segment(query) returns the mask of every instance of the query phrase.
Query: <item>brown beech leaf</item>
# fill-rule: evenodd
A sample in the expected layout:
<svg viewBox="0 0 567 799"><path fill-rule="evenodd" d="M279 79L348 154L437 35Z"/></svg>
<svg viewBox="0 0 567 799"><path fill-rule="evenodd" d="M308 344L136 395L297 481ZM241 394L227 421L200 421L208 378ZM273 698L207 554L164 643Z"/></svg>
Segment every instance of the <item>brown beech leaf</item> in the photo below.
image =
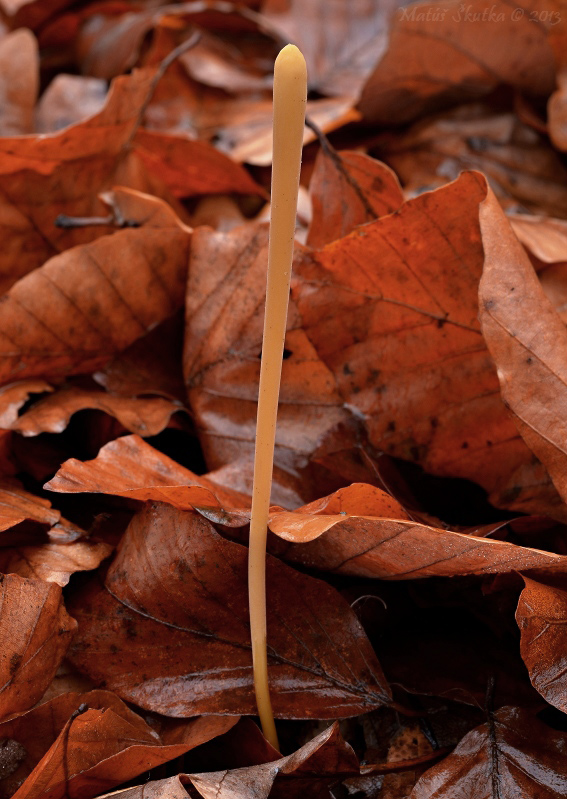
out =
<svg viewBox="0 0 567 799"><path fill-rule="evenodd" d="M79 571L95 570L104 559L110 555L113 550L112 546L104 542L92 543L85 541L76 541L68 543L58 543L52 542L35 546L8 547L0 549L0 572L17 574L23 577L30 578L56 583L61 586L67 585L71 575Z"/></svg>
<svg viewBox="0 0 567 799"><path fill-rule="evenodd" d="M530 12L552 12L553 4L542 0L525 0L519 4L520 13L515 20L508 3L500 0L488 7L480 0L473 0L465 5L458 0L450 0L443 7L430 3L415 4L399 10L391 32L388 49L368 79L363 89L359 106L367 121L388 125L406 123L426 111L487 95L501 83L512 85L527 93L546 96L552 91L554 83L554 60L545 25L534 24Z"/></svg>
<svg viewBox="0 0 567 799"><path fill-rule="evenodd" d="M106 81L83 75L57 74L42 94L36 110L36 127L38 133L53 133L71 125L79 124L83 120L100 112L105 105L108 86Z"/></svg>
<svg viewBox="0 0 567 799"><path fill-rule="evenodd" d="M52 508L49 500L39 497L24 490L17 482L4 479L0 484L0 531L6 530L27 519L52 527L60 521L61 517L60 512Z"/></svg>
<svg viewBox="0 0 567 799"><path fill-rule="evenodd" d="M393 168L404 186L405 193L411 196L454 180L462 170L475 169L485 174L504 208L514 211L529 209L537 214L545 213L560 217L567 204L567 170L563 161L550 144L548 137L520 120L516 114L495 109L488 102L462 105L448 111L416 121L406 132L386 133L379 137L381 157Z"/></svg>
<svg viewBox="0 0 567 799"><path fill-rule="evenodd" d="M404 203L404 196L396 176L387 166L364 154L356 152L327 152L322 148L317 156L310 184L310 190L313 206L313 216L306 243L312 247L321 247L350 233L356 226L397 210Z"/></svg>
<svg viewBox="0 0 567 799"><path fill-rule="evenodd" d="M426 471L439 475L467 478L485 487L493 504L565 518L565 509L545 471L522 440L501 399L496 369L483 339L478 320L478 286L482 271L483 257L478 219L479 205L486 198L487 186L484 176L469 171L453 183L408 201L395 213L358 228L348 236L313 252L301 251L295 259L292 289L305 331L318 356L333 374L343 402L364 421L371 444L389 455L420 463Z"/></svg>
<svg viewBox="0 0 567 799"><path fill-rule="evenodd" d="M23 28L0 38L0 95L1 99L0 122L0 136L12 136L32 133L34 129L34 112L39 86L39 65L37 41L29 30Z"/></svg>
<svg viewBox="0 0 567 799"><path fill-rule="evenodd" d="M528 568L565 567L567 560L564 556L519 546L515 544L436 528L408 520L404 511L401 518L378 518L342 510L331 514L320 512L313 514L312 505L293 512L277 511L270 513L269 527L272 532L291 543L291 547L276 550L280 556L289 561L313 568L363 577L373 577L383 579L410 579L433 576L452 576L472 574L504 573ZM384 493L384 506L398 504ZM379 492L376 488L365 486L368 491Z"/></svg>
<svg viewBox="0 0 567 799"><path fill-rule="evenodd" d="M157 503L146 506L131 522L103 585L96 579L73 597L69 607L79 622L79 632L71 656L72 662L96 681L102 681L122 697L145 708L173 716L192 716L200 713L249 714L255 713L247 604L247 549L220 537L203 517ZM350 607L330 585L298 573L272 557L267 562L270 683L275 715L286 718L332 718L349 716L389 702L390 692L372 649Z"/></svg>
<svg viewBox="0 0 567 799"><path fill-rule="evenodd" d="M40 394L53 391L53 387L48 383L42 380L34 379L11 383L0 388L0 427L9 430L18 419L18 411L28 400L31 394Z"/></svg>
<svg viewBox="0 0 567 799"><path fill-rule="evenodd" d="M336 722L292 754L274 761L248 767L213 772L184 774L134 787L109 795L118 799L187 799L192 789L205 799L266 799L269 795L274 797L285 796L291 797L320 796L315 791L321 785L326 785L346 775L359 772L358 761L352 749L341 736Z"/></svg>
<svg viewBox="0 0 567 799"><path fill-rule="evenodd" d="M544 264L567 263L567 221L563 219L558 219L542 216L523 214L507 214L507 217L516 236L528 251Z"/></svg>
<svg viewBox="0 0 567 799"><path fill-rule="evenodd" d="M545 294L529 259L510 228L493 195L489 192L480 212L481 228L485 253L485 264L479 292L481 321L484 337L496 364L503 398L519 431L529 447L544 464L562 498L567 500L567 429L564 419L564 409L567 403L567 333L564 323Z"/></svg>
<svg viewBox="0 0 567 799"><path fill-rule="evenodd" d="M567 151L567 68L563 67L559 72L557 76L558 87L548 101L548 119L549 133L551 140L556 148L563 151Z"/></svg>
<svg viewBox="0 0 567 799"><path fill-rule="evenodd" d="M236 720L214 717L189 721L178 735L178 742L166 743L140 716L128 709L120 699L109 691L92 691L84 694L67 693L37 707L27 713L0 725L0 735L15 741L22 745L26 754L18 769L11 775L5 788L21 799L54 799L68 794L88 798L136 776L142 772L174 758L226 731L234 724Z"/></svg>
<svg viewBox="0 0 567 799"><path fill-rule="evenodd" d="M105 210L97 194L123 182L137 189L148 190L156 183L147 177L143 167L131 154L127 145L138 119L139 110L147 95L154 73L153 69L139 71L132 75L119 77L113 82L104 107L101 112L79 124L52 135L5 137L0 138L1 229L7 244L0 256L0 289L4 292L17 280L63 249L88 242L112 230L112 226L76 227L71 229L56 227L54 223L59 213L74 216L102 216Z"/></svg>
<svg viewBox="0 0 567 799"><path fill-rule="evenodd" d="M2 645L0 656L0 718L23 711L30 707L40 698L51 681L68 648L77 623L65 611L59 586L39 580L28 579L15 575L0 575L0 638Z"/></svg>
<svg viewBox="0 0 567 799"><path fill-rule="evenodd" d="M281 796L296 797L312 796L316 797L328 795L328 785L342 776L347 776L360 771L358 760L353 750L342 738L339 731L339 726L336 722L291 755L272 762L250 767L210 773L185 775L192 785L204 799L232 799L237 796L243 799L267 799L268 795L275 798ZM326 791L318 793L325 785Z"/></svg>
<svg viewBox="0 0 567 799"><path fill-rule="evenodd" d="M213 471L228 464L245 460L252 462L254 446L265 290L265 274L267 254L267 229L265 225L249 225L224 234L198 228L193 237L186 303L186 335L183 361L189 399L208 467ZM300 324L293 301L290 306L284 356L274 465L292 477L288 484L276 472L272 497L274 502L291 507L316 496L311 490L308 460L326 434L351 418L337 391L334 377L318 356ZM232 487L251 493L251 474L239 463L234 476L240 481ZM212 261L218 266L214 271L209 267Z"/></svg>
<svg viewBox="0 0 567 799"><path fill-rule="evenodd" d="M0 311L0 382L41 375L64 375L92 370L175 312L181 306L187 266L190 232L171 212L162 219L162 226L152 220L147 227L123 230L60 254L18 282L3 296Z"/></svg>
<svg viewBox="0 0 567 799"><path fill-rule="evenodd" d="M237 508L250 506L250 498L218 485L206 477L198 476L169 458L135 435L121 437L103 446L94 460L83 462L73 459L66 461L54 477L45 486L48 490L66 493L88 492L93 493L106 493L142 501L153 500L168 503L182 510L189 510L195 507Z"/></svg>
<svg viewBox="0 0 567 799"><path fill-rule="evenodd" d="M466 735L451 755L426 772L414 787L409 799L512 799L516 797L537 797L541 799L560 799L567 791L567 769L566 764L567 734L552 729L524 710L512 707L505 707L490 715L489 723L476 728Z"/></svg>
<svg viewBox="0 0 567 799"><path fill-rule="evenodd" d="M135 151L150 173L156 173L176 197L188 197L193 195L223 193L259 194L264 197L264 192L254 181L243 167L205 141L196 140L144 130L139 130L134 140Z"/></svg>
<svg viewBox="0 0 567 799"><path fill-rule="evenodd" d="M96 409L114 417L125 429L142 436L154 436L163 430L168 424L172 415L184 408L180 402L158 397L130 398L118 397L99 391L90 391L77 388L67 388L56 392L36 403L12 424L11 429L27 436L34 436L44 432L55 433L62 432L68 425L73 414L86 409Z"/></svg>
<svg viewBox="0 0 567 799"><path fill-rule="evenodd" d="M546 701L563 711L567 712L567 679L565 670L563 653L567 644L567 585L564 579L550 580L548 585L544 578L536 580L524 576L525 587L520 597L516 614L516 620L521 632L521 654L528 670L533 685Z"/></svg>
<svg viewBox="0 0 567 799"><path fill-rule="evenodd" d="M330 5L323 0L293 0L283 3L278 0L265 0L262 4L263 14L281 34L286 41L294 41L306 57L310 83L323 94L330 95L357 96L365 79L386 46L389 16L397 7L395 0L351 0L348 10L340 4Z"/></svg>

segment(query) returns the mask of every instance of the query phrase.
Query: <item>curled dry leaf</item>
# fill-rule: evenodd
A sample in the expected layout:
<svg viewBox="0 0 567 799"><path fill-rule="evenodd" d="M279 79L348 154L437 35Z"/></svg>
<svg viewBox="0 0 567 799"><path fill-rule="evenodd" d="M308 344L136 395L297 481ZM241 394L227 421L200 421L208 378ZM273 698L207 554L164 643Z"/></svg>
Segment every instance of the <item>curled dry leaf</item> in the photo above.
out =
<svg viewBox="0 0 567 799"><path fill-rule="evenodd" d="M72 125L77 124L87 118L100 112L104 106L107 93L107 83L103 80L83 75L57 74L43 93L38 104L36 114L36 124L38 133L52 133Z"/></svg>
<svg viewBox="0 0 567 799"><path fill-rule="evenodd" d="M38 497L22 489L17 482L4 480L0 482L0 531L6 530L28 519L52 527L60 521L61 517L60 512L52 508L50 502L46 499Z"/></svg>
<svg viewBox="0 0 567 799"><path fill-rule="evenodd" d="M130 523L103 586L97 579L74 595L69 608L79 621L79 633L71 654L72 662L96 681L101 681L125 699L163 714L186 717L202 713L253 714L256 706L253 692L247 595L247 548L221 538L203 517L158 503L146 506ZM373 650L348 604L331 586L297 572L271 557L267 564L270 683L275 715L286 718L333 718L353 715L391 701L389 689Z"/></svg>
<svg viewBox="0 0 567 799"><path fill-rule="evenodd" d="M508 799L519 796L543 799L560 799L567 791L567 771L565 754L567 747L567 734L552 729L524 710L512 707L505 707L490 715L489 721L466 735L451 755L425 773L412 790L410 799Z"/></svg>
<svg viewBox="0 0 567 799"><path fill-rule="evenodd" d="M329 782L350 774L359 772L358 761L352 749L342 738L336 722L292 754L268 763L242 768L205 773L183 774L167 779L152 782L112 794L117 799L186 799L194 789L199 796L209 799L266 799L268 795L279 796L279 788L283 789L286 796L319 796L315 791L321 783L328 786Z"/></svg>
<svg viewBox="0 0 567 799"><path fill-rule="evenodd" d="M529 447L544 464L562 498L567 499L567 427L564 419L567 406L567 332L563 322L541 287L531 263L509 226L493 195L490 191L481 207L480 216L485 258L484 270L479 292L481 321L484 338L496 363L503 399L510 411L516 426Z"/></svg>
<svg viewBox="0 0 567 799"><path fill-rule="evenodd" d="M113 550L112 546L103 542L93 543L82 541L77 541L69 543L56 543L52 542L35 546L29 546L9 547L0 549L0 572L17 574L23 577L36 579L64 586L68 583L71 575L79 571L86 571L96 569L106 557L110 555Z"/></svg>
<svg viewBox="0 0 567 799"><path fill-rule="evenodd" d="M547 580L532 579L524 576L525 587L520 597L516 614L516 618L521 634L521 655L528 669L532 683L546 701L567 713L567 679L562 655L567 645L567 584L563 578Z"/></svg>
<svg viewBox="0 0 567 799"><path fill-rule="evenodd" d="M534 24L529 12L553 11L553 4L535 0L526 0L518 5L522 13L514 17L508 4L502 0L498 0L487 9L483 0L474 0L466 5L457 0L450 0L443 8L431 3L415 4L399 10L391 32L388 49L366 82L362 92L359 107L367 121L389 125L408 122L426 111L487 95L501 83L511 85L530 94L547 96L553 89L555 72L553 54L545 25Z"/></svg>
<svg viewBox="0 0 567 799"><path fill-rule="evenodd" d="M34 436L44 432L55 433L62 432L68 425L73 414L86 409L95 409L114 417L125 429L143 436L154 436L163 430L168 424L172 415L184 408L180 402L161 398L129 398L113 396L104 392L83 390L78 388L69 388L61 390L38 402L18 418L11 428L25 436Z"/></svg>
<svg viewBox="0 0 567 799"><path fill-rule="evenodd" d="M190 721L179 735L179 742L168 744L139 716L128 708L118 697L107 691L93 691L84 694L68 693L42 704L25 714L0 724L0 735L15 741L21 745L26 753L18 768L3 787L18 799L53 799L68 793L87 799L178 756L228 730L236 720L215 717Z"/></svg>
<svg viewBox="0 0 567 799"><path fill-rule="evenodd" d="M22 279L5 294L0 309L0 382L7 382L15 378L62 375L92 370L175 312L181 305L187 268L190 233L171 212L163 227L153 226L122 230L88 244L65 251Z"/></svg>
<svg viewBox="0 0 567 799"><path fill-rule="evenodd" d="M291 546L277 549L279 555L289 561L313 568L362 577L386 579L411 579L434 576L451 576L477 574L504 573L528 568L565 567L567 560L564 556L516 545L512 543L475 536L415 523L404 514L401 519L377 518L360 514L348 515L342 511L332 514L306 512L301 509L293 512L277 511L270 514L269 529L287 542L291 542ZM384 495L385 502L392 499Z"/></svg>
<svg viewBox="0 0 567 799"><path fill-rule="evenodd" d="M555 147L560 150L567 151L567 70L565 67L557 74L557 79L558 87L549 99L548 106L548 117L549 135Z"/></svg>
<svg viewBox="0 0 567 799"><path fill-rule="evenodd" d="M406 202L397 212L356 229L350 235L313 252L303 251L295 258L293 292L307 337L334 377L342 399L364 422L372 445L390 455L420 463L429 473L471 479L489 491L493 504L529 511L565 517L565 509L543 468L522 441L502 401L497 375L478 323L478 286L482 271L483 257L478 219L479 205L486 198L487 186L484 176L470 171L445 187Z"/></svg>
<svg viewBox="0 0 567 799"><path fill-rule="evenodd" d="M313 206L313 216L307 240L309 246L319 248L348 234L357 226L397 210L404 203L404 196L396 176L386 165L362 153L326 151L322 148L317 155L310 183L310 190Z"/></svg>
<svg viewBox="0 0 567 799"><path fill-rule="evenodd" d="M143 501L151 500L165 502L183 510L189 510L195 507L237 508L249 506L249 498L236 492L222 487L205 477L198 476L152 447L137 436L133 435L119 438L103 446L94 460L83 462L73 459L66 461L54 477L45 486L48 490L69 493L85 492L94 493L105 493Z"/></svg>
<svg viewBox="0 0 567 799"><path fill-rule="evenodd" d="M63 604L60 587L54 584L13 575L0 575L0 638L2 645L0 652L0 718L28 709L41 697L52 679L69 646L70 640L78 624L67 613Z"/></svg>
<svg viewBox="0 0 567 799"><path fill-rule="evenodd" d="M42 380L32 379L13 383L0 387L0 428L7 429L11 429L12 425L17 422L19 409L26 403L32 394L40 394L53 391L53 387L48 383Z"/></svg>
<svg viewBox="0 0 567 799"><path fill-rule="evenodd" d="M507 217L516 236L526 249L540 261L546 264L562 263L567 262L567 220L524 214L508 214Z"/></svg>

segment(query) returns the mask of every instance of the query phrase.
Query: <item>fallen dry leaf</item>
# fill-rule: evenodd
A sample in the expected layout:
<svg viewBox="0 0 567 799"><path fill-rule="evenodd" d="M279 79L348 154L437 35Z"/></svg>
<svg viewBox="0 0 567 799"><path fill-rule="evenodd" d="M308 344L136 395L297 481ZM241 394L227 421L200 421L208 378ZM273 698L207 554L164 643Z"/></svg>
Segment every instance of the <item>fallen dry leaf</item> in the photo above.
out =
<svg viewBox="0 0 567 799"><path fill-rule="evenodd" d="M546 701L565 712L567 705L565 698L566 679L562 659L557 656L563 649L566 636L565 627L567 616L567 588L562 578L547 583L545 576L541 579L531 579L524 575L525 586L520 597L516 614L516 618L521 634L521 654L529 672L532 683Z"/></svg>
<svg viewBox="0 0 567 799"><path fill-rule="evenodd" d="M390 35L388 49L368 79L363 89L359 106L366 120L386 125L408 122L425 112L466 100L474 100L492 91L501 83L512 85L530 94L547 95L552 91L554 82L554 60L545 25L534 24L530 12L535 11L538 19L540 11L553 10L553 5L542 0L530 0L519 4L520 13L513 14L508 4L499 0L487 8L481 0L475 0L465 5L456 0L451 0L442 7L430 3L414 4L399 10Z"/></svg>
<svg viewBox="0 0 567 799"><path fill-rule="evenodd" d="M564 568L567 562L563 556L515 545L511 543L436 528L409 521L340 513L332 515L305 513L300 509L294 512L272 512L269 521L269 529L284 540L290 542L292 546L277 549L279 557L306 567L369 578L392 579L413 579L422 577L513 572L522 569L558 566Z"/></svg>
<svg viewBox="0 0 567 799"><path fill-rule="evenodd" d="M69 646L71 638L77 627L75 620L67 614L62 599L61 588L55 584L8 574L0 576L0 639L3 643L0 655L0 719L27 710L40 698L51 681Z"/></svg>
<svg viewBox="0 0 567 799"><path fill-rule="evenodd" d="M170 221L162 228L155 226L124 230L62 253L22 279L4 295L0 313L0 381L5 382L18 378L43 375L52 377L87 371L103 364L111 355L127 346L174 312L180 306L187 267L190 232L171 214ZM129 268L116 270L117 258Z"/></svg>
<svg viewBox="0 0 567 799"><path fill-rule="evenodd" d="M363 154L354 152L327 152L321 150L316 159L310 183L310 192L313 205L313 216L306 243L311 247L318 248L349 234L356 226L393 212L403 204L404 198L396 176L383 164Z"/></svg>
<svg viewBox="0 0 567 799"><path fill-rule="evenodd" d="M83 390L78 388L67 388L56 392L34 404L29 410L20 415L10 428L26 436L34 436L44 432L57 433L62 432L67 426L73 414L86 409L95 409L114 417L126 430L144 436L152 436L162 431L168 424L172 415L184 409L182 403L161 398L132 398L116 397L104 392Z"/></svg>
<svg viewBox="0 0 567 799"><path fill-rule="evenodd" d="M564 761L565 747L567 743L565 733L549 728L535 717L519 708L505 707L490 715L488 723L478 727L466 735L452 754L428 771L418 782L410 795L411 799L487 799L498 796L502 799L511 799L515 796L536 796L542 799L559 799L567 789L567 774Z"/></svg>
<svg viewBox="0 0 567 799"><path fill-rule="evenodd" d="M70 658L78 668L137 705L169 715L190 716L205 712L236 714L254 712L247 603L246 548L221 538L203 517L154 503L134 516L103 586L97 578L73 597L69 607L80 624ZM325 583L298 573L274 559L267 560L269 651L273 707L277 716L287 718L333 718L346 716L390 702L390 692L375 656L354 614L337 592ZM140 681L140 662L145 676Z"/></svg>
<svg viewBox="0 0 567 799"><path fill-rule="evenodd" d="M484 270L479 292L481 321L484 337L496 364L502 397L512 415L517 428L532 451L544 464L562 497L567 497L567 482L565 478L565 466L567 455L567 435L563 419L563 407L567 401L565 361L567 350L567 332L563 322L543 292L531 263L506 222L495 198L489 193L481 209L480 216L485 256Z"/></svg>
<svg viewBox="0 0 567 799"><path fill-rule="evenodd" d="M76 541L68 543L61 543L51 542L34 546L27 546L9 547L0 549L0 571L6 574L16 574L26 578L31 578L57 584L61 586L67 585L71 575L79 571L88 571L96 569L113 551L113 547L103 542L92 543L85 541Z"/></svg>
<svg viewBox="0 0 567 799"><path fill-rule="evenodd" d="M333 374L342 399L363 420L372 445L395 457L416 461L431 473L467 478L485 487L496 505L527 511L557 514L562 519L564 512L547 477L519 436L501 400L496 371L478 325L478 287L483 265L478 210L488 191L485 180L479 173L465 173L454 183L406 202L399 211L356 229L353 233L315 252L304 251L296 258L292 288L303 327L318 356ZM335 321L338 314L342 322L338 328Z"/></svg>
<svg viewBox="0 0 567 799"><path fill-rule="evenodd" d="M158 734L139 716L127 708L119 698L107 691L94 691L84 694L70 693L40 705L27 713L0 725L0 734L22 745L26 754L4 787L17 798L52 799L63 794L68 783L70 791L86 799L136 776L142 772L178 756L230 728L235 721L228 719L212 719L203 725L200 718L190 722L180 743L165 745Z"/></svg>
<svg viewBox="0 0 567 799"><path fill-rule="evenodd" d="M237 508L249 506L249 498L236 492L228 490L205 477L198 476L156 450L136 435L121 437L104 445L94 461L84 462L72 459L64 463L54 478L45 485L48 490L68 493L83 492L106 493L142 501L152 500L168 503L182 510L189 510L195 507Z"/></svg>
<svg viewBox="0 0 567 799"><path fill-rule="evenodd" d="M39 70L37 41L29 30L23 28L0 38L0 70L2 77L0 83L1 110L0 115L0 136L10 136L33 133L34 128L34 113L39 85Z"/></svg>

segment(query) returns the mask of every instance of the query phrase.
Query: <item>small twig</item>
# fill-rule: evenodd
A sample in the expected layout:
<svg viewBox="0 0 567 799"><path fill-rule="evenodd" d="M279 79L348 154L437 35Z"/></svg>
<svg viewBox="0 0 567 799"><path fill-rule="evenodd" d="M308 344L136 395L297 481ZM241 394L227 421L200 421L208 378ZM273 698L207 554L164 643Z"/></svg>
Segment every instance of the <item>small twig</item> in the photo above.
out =
<svg viewBox="0 0 567 799"><path fill-rule="evenodd" d="M354 191L363 206L366 213L370 218L375 218L379 215L371 205L365 193L360 185L347 169L344 163L344 160L330 142L328 138L312 119L306 116L305 121L305 125L315 133L322 149L331 160L335 167Z"/></svg>
<svg viewBox="0 0 567 799"><path fill-rule="evenodd" d="M72 217L65 214L61 214L55 219L54 223L55 227L66 229L82 228L92 226L104 226L113 225L120 228L132 228L141 226L138 221L125 219L117 212L104 217Z"/></svg>
<svg viewBox="0 0 567 799"><path fill-rule="evenodd" d="M190 37L175 48L161 61L152 80L145 99L140 108L139 113L128 140L125 145L125 149L129 148L138 130L141 125L146 111L153 98L158 85L168 69L174 61L190 49L194 47L201 39L201 34L196 31Z"/></svg>

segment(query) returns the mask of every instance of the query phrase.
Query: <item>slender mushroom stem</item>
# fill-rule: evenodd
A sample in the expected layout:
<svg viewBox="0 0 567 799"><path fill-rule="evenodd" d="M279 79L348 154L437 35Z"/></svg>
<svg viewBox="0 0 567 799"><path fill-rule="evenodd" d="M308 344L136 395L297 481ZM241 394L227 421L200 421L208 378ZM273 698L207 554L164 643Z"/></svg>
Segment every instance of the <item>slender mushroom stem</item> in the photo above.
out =
<svg viewBox="0 0 567 799"><path fill-rule="evenodd" d="M272 478L276 422L288 305L302 148L307 87L306 64L301 52L294 45L286 45L278 55L274 69L273 147L271 212L266 300L259 391L250 534L248 579L251 638L256 701L263 732L268 741L278 749L278 743L268 686L265 572L267 528Z"/></svg>

